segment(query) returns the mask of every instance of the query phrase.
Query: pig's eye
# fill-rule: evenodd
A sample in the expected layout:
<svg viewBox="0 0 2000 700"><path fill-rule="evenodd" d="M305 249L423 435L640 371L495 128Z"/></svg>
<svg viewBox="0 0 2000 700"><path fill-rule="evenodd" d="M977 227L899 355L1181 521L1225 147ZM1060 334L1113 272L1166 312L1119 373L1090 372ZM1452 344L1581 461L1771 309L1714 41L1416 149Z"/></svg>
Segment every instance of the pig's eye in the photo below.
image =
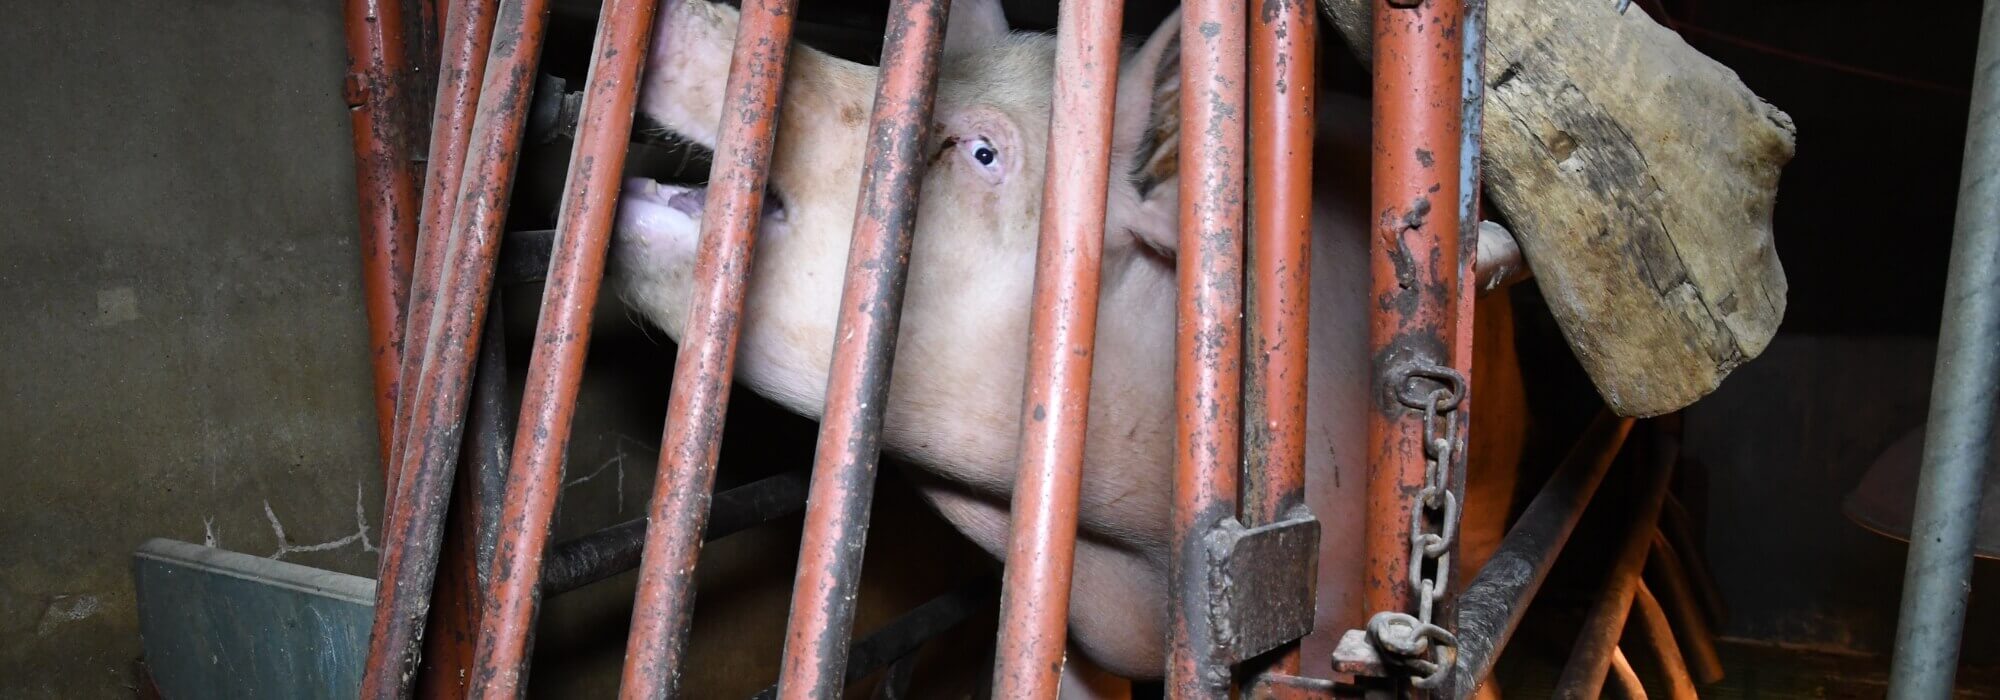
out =
<svg viewBox="0 0 2000 700"><path fill-rule="evenodd" d="M999 149L986 138L971 138L960 142L961 151L978 169L986 178L997 183L1003 177L1005 164Z"/></svg>

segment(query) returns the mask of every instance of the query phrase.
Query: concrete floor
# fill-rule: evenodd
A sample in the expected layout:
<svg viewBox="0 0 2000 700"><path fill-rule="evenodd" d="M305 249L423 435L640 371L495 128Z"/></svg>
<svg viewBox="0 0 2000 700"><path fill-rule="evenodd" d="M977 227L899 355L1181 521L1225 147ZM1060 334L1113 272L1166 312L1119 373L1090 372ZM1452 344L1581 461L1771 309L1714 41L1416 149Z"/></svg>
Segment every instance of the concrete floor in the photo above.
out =
<svg viewBox="0 0 2000 700"><path fill-rule="evenodd" d="M0 145L0 207L10 222L0 237L0 297L18 305L0 327L0 447L0 640L0 698L129 696L138 647L129 566L131 550L148 537L163 536L363 575L373 575L378 493L347 117L341 93L345 59L339 3L314 0L105 1L76 3L0 0L0 103L7 105Z"/></svg>

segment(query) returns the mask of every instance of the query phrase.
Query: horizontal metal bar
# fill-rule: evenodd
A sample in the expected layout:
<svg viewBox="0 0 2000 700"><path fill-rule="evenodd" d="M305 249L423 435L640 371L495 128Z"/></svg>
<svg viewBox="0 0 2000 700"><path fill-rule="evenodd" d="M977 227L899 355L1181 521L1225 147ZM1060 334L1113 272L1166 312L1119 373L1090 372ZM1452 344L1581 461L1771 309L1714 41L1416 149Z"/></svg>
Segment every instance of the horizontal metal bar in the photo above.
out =
<svg viewBox="0 0 2000 700"><path fill-rule="evenodd" d="M844 670L844 684L851 684L913 653L928 641L948 631L981 611L996 606L999 592L999 579L989 575L970 582L953 591L926 602L892 621L851 646ZM753 696L754 700L771 700L777 697L777 686L773 685Z"/></svg>
<svg viewBox="0 0 2000 700"><path fill-rule="evenodd" d="M544 597L565 593L637 568L647 526L645 518L638 518L558 544L552 548L542 571L542 589ZM804 471L793 471L770 477L717 494L714 499L710 524L703 538L710 542L803 511L809 478Z"/></svg>
<svg viewBox="0 0 2000 700"><path fill-rule="evenodd" d="M1458 628L1459 650L1456 662L1456 686L1468 694L1484 681L1499 653L1503 650L1625 441L1634 422L1605 411L1600 413L1507 534L1500 545L1458 599Z"/></svg>

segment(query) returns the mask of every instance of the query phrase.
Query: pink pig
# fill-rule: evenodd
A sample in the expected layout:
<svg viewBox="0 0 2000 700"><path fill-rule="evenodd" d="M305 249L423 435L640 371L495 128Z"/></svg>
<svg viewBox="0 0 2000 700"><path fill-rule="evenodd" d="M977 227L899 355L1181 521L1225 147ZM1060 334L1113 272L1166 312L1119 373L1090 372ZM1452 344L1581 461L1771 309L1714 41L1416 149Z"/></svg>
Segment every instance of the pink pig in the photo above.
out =
<svg viewBox="0 0 2000 700"><path fill-rule="evenodd" d="M923 468L909 474L932 505L965 536L997 557L1006 552L1055 61L1053 36L1010 32L995 0L954 1L933 116L932 157L925 177L885 425L884 443L893 454ZM1120 66L1096 347L1069 628L1073 647L1091 662L1125 679L1156 679L1164 673L1172 456L1178 183L1173 173L1179 73L1178 13ZM817 418L821 412L877 70L800 46L792 50L769 185L774 199L759 229L738 354L737 380L794 412ZM1319 102L1316 154L1309 384L1308 492L1323 529L1318 634L1308 640L1308 658L1324 659L1340 629L1360 624L1362 540L1370 360L1367 345L1368 112L1365 100L1326 93ZM625 187L611 265L624 299L678 340L686 317L704 190L634 179ZM639 109L679 137L710 148L716 144L738 13L703 0L671 1L662 9ZM1480 391L1496 381L1507 389L1479 395L1474 489L1464 527L1471 564L1497 540L1519 446L1512 436L1521 413L1511 342L1481 343ZM1079 679L1064 689L1087 695Z"/></svg>

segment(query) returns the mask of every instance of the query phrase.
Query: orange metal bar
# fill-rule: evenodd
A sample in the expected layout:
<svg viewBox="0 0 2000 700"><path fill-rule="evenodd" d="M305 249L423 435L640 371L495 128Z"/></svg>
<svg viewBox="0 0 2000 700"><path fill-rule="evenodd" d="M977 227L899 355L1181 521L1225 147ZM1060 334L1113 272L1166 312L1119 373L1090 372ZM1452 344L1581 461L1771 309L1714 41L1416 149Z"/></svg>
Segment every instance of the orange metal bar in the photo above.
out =
<svg viewBox="0 0 2000 700"><path fill-rule="evenodd" d="M1060 684L1078 516L1079 493L1092 370L1118 64L1123 0L1062 4L1058 25L1055 87L1032 307L1027 383L1024 394L1011 532L1004 576L994 683L995 697L1054 697Z"/></svg>
<svg viewBox="0 0 2000 700"><path fill-rule="evenodd" d="M1277 522L1305 505L1306 416L1310 310L1312 161L1315 115L1316 16L1313 2L1290 0L1257 11L1249 37L1251 198L1248 214L1251 278L1248 288L1247 366L1244 387L1243 524L1252 527ZM1257 673L1298 674L1300 666L1298 646L1294 643L1276 653Z"/></svg>
<svg viewBox="0 0 2000 700"><path fill-rule="evenodd" d="M397 378L397 363L403 352L404 325L403 314L408 294L417 214L416 171L409 152L408 78L401 0L346 0L346 44L350 56L346 87L354 143L358 214L362 227L363 292L369 323L380 455L386 479L393 480Z"/></svg>
<svg viewBox="0 0 2000 700"><path fill-rule="evenodd" d="M1243 4L1214 0L1193 0L1183 5L1182 44L1180 180L1176 394L1177 415L1172 535L1169 567L1170 615L1167 693L1174 698L1226 697L1232 686L1230 669L1216 653L1209 579L1213 555L1205 545L1206 535L1236 515L1239 459L1243 289L1245 102L1247 12Z"/></svg>
<svg viewBox="0 0 2000 700"><path fill-rule="evenodd" d="M1370 611L1414 612L1418 603L1410 576L1411 514L1426 476L1422 412L1403 406L1389 382L1399 367L1455 364L1465 339L1452 331L1458 298L1471 299L1460 273L1459 174L1461 82L1460 2L1456 0L1377 0L1374 14L1375 52L1374 66L1371 270L1371 308L1376 311L1369 328L1376 389L1369 419L1371 449L1366 536L1368 559L1364 570L1364 607Z"/></svg>
<svg viewBox="0 0 2000 700"><path fill-rule="evenodd" d="M870 125L862 179L832 355L778 687L780 699L837 698L845 684L845 672L894 355L927 149L939 60L950 0L897 0L890 9Z"/></svg>
<svg viewBox="0 0 2000 700"><path fill-rule="evenodd" d="M409 298L403 329L406 348L399 360L391 454L400 457L409 428L417 380L429 340L436 292L444 269L463 168L478 106L499 0L456 0L451 5L444 36L444 55L433 112L429 149ZM387 480L385 513L392 511L400 473L390 470Z"/></svg>
<svg viewBox="0 0 2000 700"><path fill-rule="evenodd" d="M484 698L514 698L524 694L529 665L528 642L536 619L543 560L562 483L564 460L573 420L631 131L643 59L648 53L658 0L610 0L603 5L569 171L527 377L504 500L485 615L480 623L472 676L472 696Z"/></svg>
<svg viewBox="0 0 2000 700"><path fill-rule="evenodd" d="M706 525L752 253L753 236L762 205L785 66L791 42L795 0L745 0L726 89L723 121L715 154L693 276L694 297L675 369L647 534L620 692L627 699L673 696L693 607L695 570Z"/></svg>
<svg viewBox="0 0 2000 700"><path fill-rule="evenodd" d="M443 270L433 303L432 334L423 346L423 362L415 383L409 429L401 447L396 495L384 523L385 544L379 560L377 600L361 695L370 698L406 697L410 692L437 566L442 534L479 343L475 335L485 320L505 212L546 23L547 0L505 0L498 13L481 98L466 159Z"/></svg>
<svg viewBox="0 0 2000 700"><path fill-rule="evenodd" d="M484 69L498 0L458 0L443 7L445 23L441 45L425 47L427 51L442 52L447 62L430 62L437 69L435 101L430 110L431 132L410 295L402 327L407 348L398 362L399 387L410 391L398 391L392 453L398 455L405 435L423 347L427 342L433 299L443 263L466 145L478 99L478 85ZM483 550L481 525L498 517L484 511L496 488L489 478L456 478L452 498L456 506L449 509L441 558L448 565L437 577L417 688L422 697L462 697L465 693L481 605L480 580L486 563L474 554ZM486 326L468 420L471 427L463 454L472 457L466 467L475 474L505 472L505 463L489 463L482 457L507 446L498 443L490 450L484 441L500 441L511 414L505 415L505 357L498 347L487 347L501 337L498 322L490 319ZM385 512L392 512L398 474L389 474Z"/></svg>

